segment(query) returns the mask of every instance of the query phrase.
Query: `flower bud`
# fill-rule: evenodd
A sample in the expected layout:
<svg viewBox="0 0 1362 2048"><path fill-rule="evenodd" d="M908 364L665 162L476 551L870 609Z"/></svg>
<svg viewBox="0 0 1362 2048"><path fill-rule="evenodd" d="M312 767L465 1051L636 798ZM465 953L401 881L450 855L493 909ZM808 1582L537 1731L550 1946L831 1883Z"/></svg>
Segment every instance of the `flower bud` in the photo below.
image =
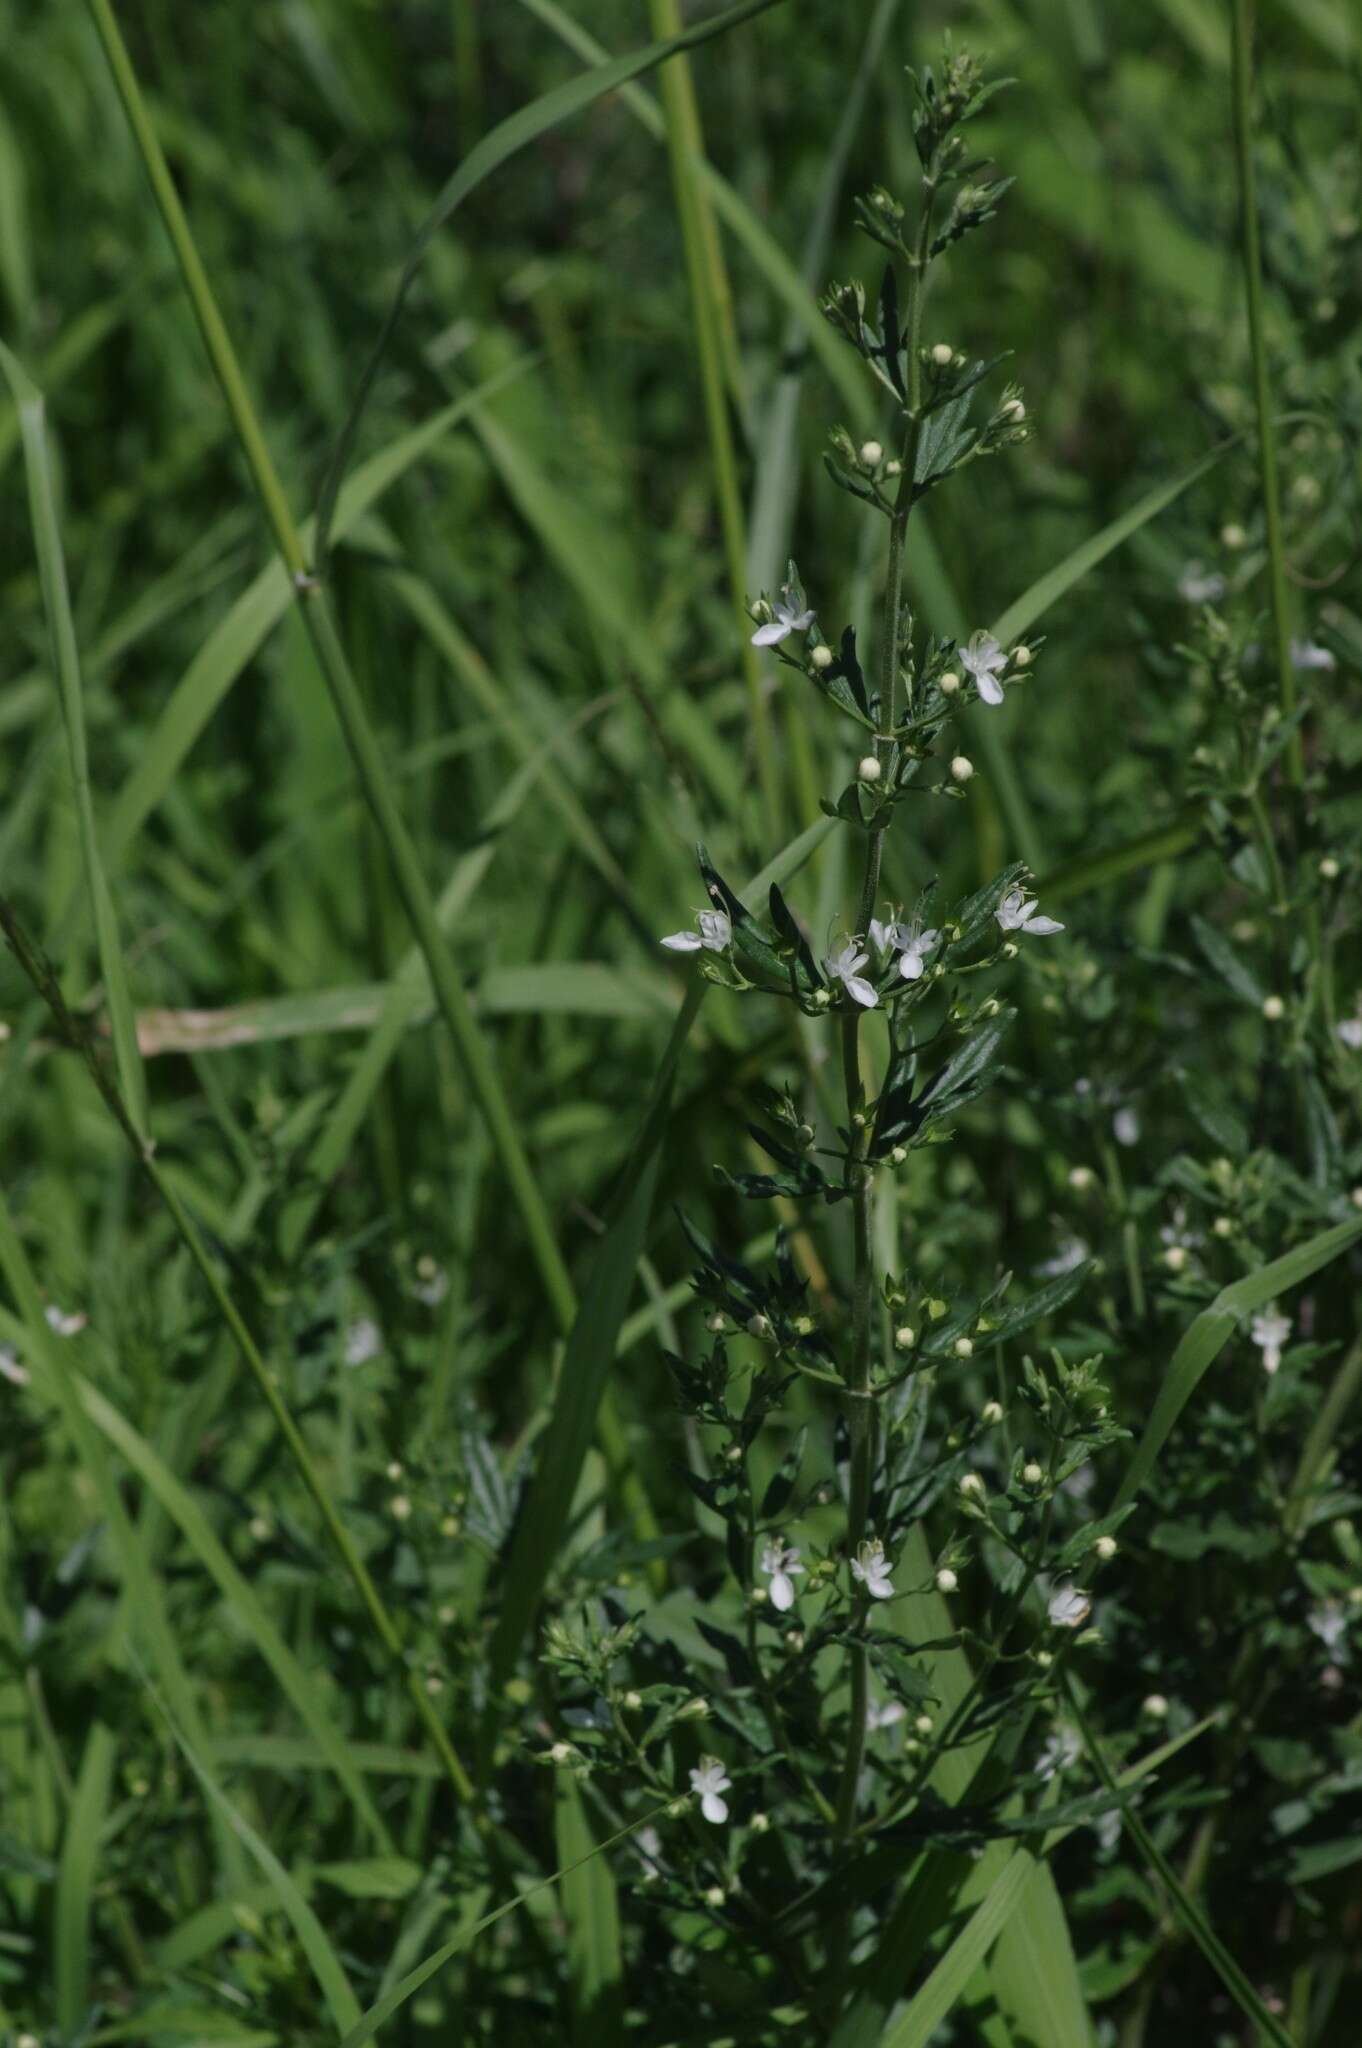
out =
<svg viewBox="0 0 1362 2048"><path fill-rule="evenodd" d="M705 1318L705 1326L712 1334L721 1334L727 1328L727 1319L723 1312L716 1309Z"/></svg>
<svg viewBox="0 0 1362 2048"><path fill-rule="evenodd" d="M857 776L860 781L867 784L877 783L882 778L883 770L880 760L874 755L867 755L858 762Z"/></svg>
<svg viewBox="0 0 1362 2048"><path fill-rule="evenodd" d="M754 1314L747 1320L746 1327L748 1334L759 1340L767 1338L771 1335L772 1325L769 1317L759 1312Z"/></svg>
<svg viewBox="0 0 1362 2048"><path fill-rule="evenodd" d="M931 350L931 359L933 364L941 369L947 367L952 363L954 351L951 346L943 342L935 344Z"/></svg>
<svg viewBox="0 0 1362 2048"><path fill-rule="evenodd" d="M699 1696L692 1696L678 1710L677 1719L705 1719L709 1713L708 1701Z"/></svg>
<svg viewBox="0 0 1362 2048"><path fill-rule="evenodd" d="M1047 1670L1053 1663L1053 1654L1046 1649L1038 1649L1033 1652L1035 1664L1042 1670Z"/></svg>
<svg viewBox="0 0 1362 2048"><path fill-rule="evenodd" d="M959 1492L963 1495L979 1498L983 1498L986 1492L985 1483L981 1475L976 1472L968 1472L961 1477L958 1483Z"/></svg>
<svg viewBox="0 0 1362 2048"><path fill-rule="evenodd" d="M1274 993L1265 998L1261 1006L1264 1019L1270 1022L1276 1022L1281 1020L1285 1013L1285 1005L1283 999Z"/></svg>
<svg viewBox="0 0 1362 2048"><path fill-rule="evenodd" d="M961 1359L967 1359L973 1356L974 1346L972 1340L967 1336L962 1336L955 1339L952 1347L954 1355Z"/></svg>
<svg viewBox="0 0 1362 2048"><path fill-rule="evenodd" d="M958 1586L958 1578L956 1573L948 1568L943 1568L936 1573L935 1582L937 1590L945 1595L954 1592Z"/></svg>
<svg viewBox="0 0 1362 2048"><path fill-rule="evenodd" d="M1157 1693L1152 1693L1146 1697L1142 1704L1141 1713L1147 1719L1161 1721L1166 1718L1169 1710L1169 1703L1164 1695Z"/></svg>
<svg viewBox="0 0 1362 2048"><path fill-rule="evenodd" d="M401 1479L403 1475L403 1467L399 1460L391 1460L386 1467L386 1475L388 1479L395 1482Z"/></svg>
<svg viewBox="0 0 1362 2048"><path fill-rule="evenodd" d="M948 1304L940 1298L932 1298L927 1303L927 1311L930 1317L936 1322L948 1313Z"/></svg>
<svg viewBox="0 0 1362 2048"><path fill-rule="evenodd" d="M883 459L884 452L882 445L877 441L872 439L866 441L862 444L859 452L861 461L866 467L877 467Z"/></svg>
<svg viewBox="0 0 1362 2048"><path fill-rule="evenodd" d="M443 1517L440 1523L440 1534L449 1540L458 1536L461 1530L461 1521L458 1516L451 1514Z"/></svg>
<svg viewBox="0 0 1362 2048"><path fill-rule="evenodd" d="M1362 1185L1352 1187L1349 1198L1352 1206L1362 1211Z"/></svg>
<svg viewBox="0 0 1362 2048"><path fill-rule="evenodd" d="M1098 1539L1094 1547L1096 1556L1103 1562L1110 1561L1116 1554L1118 1547L1116 1540L1107 1534Z"/></svg>
<svg viewBox="0 0 1362 2048"><path fill-rule="evenodd" d="M1214 1236L1222 1239L1229 1238L1233 1233L1234 1226L1233 1221L1229 1216L1222 1215L1216 1217L1211 1225Z"/></svg>
<svg viewBox="0 0 1362 2048"><path fill-rule="evenodd" d="M1173 1245L1166 1248L1162 1256L1165 1267L1170 1271L1176 1274L1184 1270L1188 1262L1188 1254L1186 1248L1178 1245Z"/></svg>
<svg viewBox="0 0 1362 2048"><path fill-rule="evenodd" d="M1012 650L1011 659L1012 665L1018 668L1024 668L1029 666L1033 658L1031 648L1024 644L1019 644Z"/></svg>
<svg viewBox="0 0 1362 2048"><path fill-rule="evenodd" d="M1090 1190L1095 1182L1095 1173L1088 1167L1081 1164L1070 1169L1068 1176L1068 1183L1075 1192L1084 1193Z"/></svg>
<svg viewBox="0 0 1362 2048"><path fill-rule="evenodd" d="M834 658L832 649L826 645L820 643L811 650L809 657L811 664L815 669L824 670L832 665Z"/></svg>
<svg viewBox="0 0 1362 2048"><path fill-rule="evenodd" d="M1247 536L1244 528L1237 523L1230 522L1222 528L1220 538L1223 545L1229 550L1239 550L1246 544Z"/></svg>
<svg viewBox="0 0 1362 2048"><path fill-rule="evenodd" d="M972 761L964 755L956 755L950 763L950 773L952 780L958 784L965 784L973 777L975 770Z"/></svg>
<svg viewBox="0 0 1362 2048"><path fill-rule="evenodd" d="M755 1608L764 1605L768 1599L768 1588L757 1586L750 1591L750 1602Z"/></svg>
<svg viewBox="0 0 1362 2048"><path fill-rule="evenodd" d="M1029 1487L1037 1487L1043 1482L1044 1474L1042 1466L1037 1462L1033 1460L1025 1464L1021 1473L1022 1482Z"/></svg>
<svg viewBox="0 0 1362 2048"><path fill-rule="evenodd" d="M894 1340L895 1348L902 1353L913 1349L917 1342L917 1332L912 1326L902 1325L894 1332Z"/></svg>
<svg viewBox="0 0 1362 2048"><path fill-rule="evenodd" d="M907 1149L901 1145L896 1145L890 1149L889 1157L893 1165L902 1165L908 1157Z"/></svg>
<svg viewBox="0 0 1362 2048"><path fill-rule="evenodd" d="M409 1518L412 1511L412 1505L408 1497L399 1494L392 1497L389 1503L389 1511L395 1520L402 1522Z"/></svg>
<svg viewBox="0 0 1362 2048"><path fill-rule="evenodd" d="M812 1315L805 1313L796 1317L793 1322L793 1327L795 1334L804 1337L811 1336L816 1328L816 1320Z"/></svg>
<svg viewBox="0 0 1362 2048"><path fill-rule="evenodd" d="M1323 858L1319 861L1318 871L1321 878L1327 881L1331 881L1338 878L1340 871L1340 865L1337 859L1330 855Z"/></svg>
<svg viewBox="0 0 1362 2048"><path fill-rule="evenodd" d="M640 1710L643 1705L643 1700L641 1695L638 1691L631 1689L624 1694L622 1702L624 1709L631 1712Z"/></svg>
<svg viewBox="0 0 1362 2048"><path fill-rule="evenodd" d="M564 1764L571 1760L573 1752L570 1744L563 1741L557 1741L552 1744L549 1753L551 1760L556 1764Z"/></svg>
<svg viewBox="0 0 1362 2048"><path fill-rule="evenodd" d="M757 1834L763 1834L769 1830L770 1824L769 1816L763 1810L753 1813L748 1823L750 1831Z"/></svg>
<svg viewBox="0 0 1362 2048"><path fill-rule="evenodd" d="M1001 1404L995 1400L991 1400L984 1404L980 1414L980 1421L987 1426L993 1426L999 1424L1003 1420L1004 1412Z"/></svg>
<svg viewBox="0 0 1362 2048"><path fill-rule="evenodd" d="M703 1894L705 1903L713 1908L720 1908L726 1903L726 1894L723 1887L715 1885L707 1888Z"/></svg>
<svg viewBox="0 0 1362 2048"><path fill-rule="evenodd" d="M1001 957L1006 960L1014 960L1018 954L1018 948L1014 941L1006 941L1001 949Z"/></svg>
<svg viewBox="0 0 1362 2048"><path fill-rule="evenodd" d="M938 679L941 692L948 696L956 693L960 687L960 677L955 671L945 671Z"/></svg>
<svg viewBox="0 0 1362 2048"><path fill-rule="evenodd" d="M902 472L902 462L897 458L892 458L885 465L885 476L890 477L898 477Z"/></svg>

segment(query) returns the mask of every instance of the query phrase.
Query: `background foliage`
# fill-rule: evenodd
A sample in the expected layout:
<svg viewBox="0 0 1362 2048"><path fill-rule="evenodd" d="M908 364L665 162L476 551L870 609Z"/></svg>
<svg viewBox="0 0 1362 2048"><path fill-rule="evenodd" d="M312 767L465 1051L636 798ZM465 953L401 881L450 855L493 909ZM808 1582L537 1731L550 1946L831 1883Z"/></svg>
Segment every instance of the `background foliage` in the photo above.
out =
<svg viewBox="0 0 1362 2048"><path fill-rule="evenodd" d="M485 1658L521 1485L545 1447L562 1323L414 953L385 852L267 537L90 16L0 0L0 304L4 339L44 395L100 846L115 901L150 1089L162 1190L132 1159L87 1073L8 956L0 969L6 1204L0 1521L0 2003L14 2033L63 2042L341 2039L423 1957L524 1888L526 1903L408 1999L390 2028L411 2040L525 2038L570 1996L579 2026L655 2040L797 2037L717 1958L703 1912L630 1907L633 1849L528 1890L609 1833L609 1814L531 1755L555 1731L542 1674L510 1658L513 1712L488 1734ZM1224 449L1045 613L1043 668L1003 712L966 714L967 804L921 805L886 854L887 891L910 902L934 875L947 900L1024 858L1067 934L1026 961L1005 1083L963 1117L946 1166L925 1154L898 1191L925 1286L1047 1276L1090 1252L1098 1264L1054 1338L1102 1357L1117 1420L1138 1436L1191 1319L1222 1289L1357 1213L1361 318L1358 29L1334 0L1273 0L1261 17L1254 104L1274 404L1309 788L1292 790L1285 728L1262 722L1276 686L1237 215L1227 12L1208 0L871 12L791 0L692 58L708 161L733 197L715 331L735 449L746 587L774 589L796 544L804 581L868 620L877 571L818 462L827 424L876 425L828 340L811 341L808 289L865 267L851 195L907 176L902 64L934 55L944 26L1016 85L988 105L980 147L1015 174L1000 229L972 261L947 259L926 332L1009 356L1034 432L960 480L909 546L910 600L944 634L991 620L1147 495ZM656 78L611 96L517 155L434 241L361 432L336 529L334 604L357 676L560 1247L579 1289L589 1270L684 984L657 946L697 897L693 843L747 877L844 783L853 763L810 693L758 680L777 773L765 786L734 604ZM1279 1373L1229 1306L1220 1350L1149 1475L1084 1653L1084 1713L1117 1767L1229 1704L1146 1791L1142 1822L1294 2041L1344 2044L1357 2006L1357 1361L1354 1249L1287 1301L1293 1337ZM435 193L496 121L575 72L549 0L119 11L157 128L297 517L312 506L403 256ZM710 995L681 1063L629 1312L554 1588L609 1583L693 1658L700 1445L682 1428L662 1354L699 1340L673 1203L703 1230L747 1242L765 1227L712 1164L749 1165L743 1091L799 1072L784 1024ZM1054 1852L1062 1918L1042 1923L1091 2017L1036 2015L1001 1948L950 1999L933 2041L1255 2039L1146 1858L1081 1826ZM71 1007L106 1016L63 704L54 682L16 411L0 410L0 889L54 964ZM401 1624L406 1690L243 1368L164 1198L183 1202L255 1333L358 1553ZM410 1694L494 1766L496 1845L479 1862ZM1002 1353L940 1378L942 1436L995 1394L1005 1406L1018 1361ZM840 838L813 855L799 895L817 947L854 887ZM668 26L668 8L615 0L569 11L611 53ZM700 1960L689 2020L649 2001L680 1953ZM1130 1448L1103 1454L1089 1509L1104 1511ZM642 1500L666 1540L624 1553Z"/></svg>

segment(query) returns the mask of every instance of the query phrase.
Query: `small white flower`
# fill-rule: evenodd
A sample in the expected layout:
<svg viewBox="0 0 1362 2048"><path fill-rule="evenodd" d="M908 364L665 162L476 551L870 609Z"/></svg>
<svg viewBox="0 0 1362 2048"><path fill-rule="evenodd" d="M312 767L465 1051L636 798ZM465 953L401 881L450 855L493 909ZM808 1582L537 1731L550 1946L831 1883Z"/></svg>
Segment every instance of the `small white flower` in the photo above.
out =
<svg viewBox="0 0 1362 2048"><path fill-rule="evenodd" d="M1035 899L1028 900L1022 888L1013 888L1006 893L995 912L996 921L1003 931L1016 931L1028 935L1050 935L1066 929L1062 924L1048 917L1036 915L1039 905Z"/></svg>
<svg viewBox="0 0 1362 2048"><path fill-rule="evenodd" d="M4 1345L0 1350L0 1376L12 1384L20 1386L30 1383L27 1369L19 1363L14 1348Z"/></svg>
<svg viewBox="0 0 1362 2048"><path fill-rule="evenodd" d="M784 585L781 599L772 604L773 619L756 630L751 637L751 644L762 647L776 645L795 632L805 632L814 621L815 613L810 609L799 613L796 609L790 586Z"/></svg>
<svg viewBox="0 0 1362 2048"><path fill-rule="evenodd" d="M1076 1762L1082 1754L1082 1743L1077 1731L1065 1723L1056 1723L1040 1753L1036 1765L1036 1774L1045 1780L1062 1773Z"/></svg>
<svg viewBox="0 0 1362 2048"><path fill-rule="evenodd" d="M1206 572L1200 562L1190 562L1185 566L1177 586L1179 595L1189 604L1215 603L1223 596L1225 587L1224 577L1214 572Z"/></svg>
<svg viewBox="0 0 1362 2048"><path fill-rule="evenodd" d="M761 1555L760 1570L771 1578L769 1596L773 1607L783 1612L791 1608L796 1598L796 1590L792 1582L794 1577L805 1573L805 1568L799 1563L800 1549L785 1544L778 1538L765 1545Z"/></svg>
<svg viewBox="0 0 1362 2048"><path fill-rule="evenodd" d="M433 1257L427 1254L418 1259L416 1267L417 1280L414 1289L417 1298L425 1305L431 1307L438 1306L448 1293L450 1284L448 1274Z"/></svg>
<svg viewBox="0 0 1362 2048"><path fill-rule="evenodd" d="M1109 1851L1115 1847L1120 1838L1122 1825L1121 1814L1119 1808L1110 1808L1096 1819L1093 1824L1098 1838L1099 1845L1103 1851Z"/></svg>
<svg viewBox="0 0 1362 2048"><path fill-rule="evenodd" d="M1134 1146L1139 1140L1141 1128L1139 1117L1135 1110L1127 1107L1117 1110L1113 1119L1113 1133L1118 1143L1126 1147Z"/></svg>
<svg viewBox="0 0 1362 2048"><path fill-rule="evenodd" d="M66 1311L54 1304L49 1304L44 1312L47 1323L60 1336L69 1337L78 1333L86 1327L87 1319L80 1311Z"/></svg>
<svg viewBox="0 0 1362 2048"><path fill-rule="evenodd" d="M378 1326L371 1318L361 1317L352 1322L345 1330L343 1344L343 1359L346 1367L358 1367L378 1356L382 1349L382 1338Z"/></svg>
<svg viewBox="0 0 1362 2048"><path fill-rule="evenodd" d="M1331 1655L1335 1652L1348 1627L1348 1615L1344 1604L1336 1599L1326 1599L1312 1608L1306 1618L1308 1627L1323 1643Z"/></svg>
<svg viewBox="0 0 1362 2048"><path fill-rule="evenodd" d="M1280 1365L1283 1347L1291 1335L1292 1321L1272 1307L1253 1317L1250 1326L1251 1339L1263 1352L1263 1369L1270 1374L1276 1373Z"/></svg>
<svg viewBox="0 0 1362 2048"><path fill-rule="evenodd" d="M700 1797L703 1818L716 1826L725 1823L730 1815L728 1805L721 1795L731 1787L731 1782L722 1763L712 1756L703 1756L699 1766L688 1772L692 1791Z"/></svg>
<svg viewBox="0 0 1362 2048"><path fill-rule="evenodd" d="M729 947L732 937L731 921L726 911L707 909L697 912L696 919L698 930L679 932L663 937L659 943L670 950L689 953L703 949L715 952L724 952Z"/></svg>
<svg viewBox="0 0 1362 2048"><path fill-rule="evenodd" d="M882 1599L892 1597L894 1588L889 1574L892 1568L885 1557L883 1544L878 1540L861 1542L856 1557L851 1563L852 1576L865 1587L870 1597Z"/></svg>
<svg viewBox="0 0 1362 2048"><path fill-rule="evenodd" d="M899 954L899 974L906 980L919 980L925 971L926 957L939 943L940 933L936 928L922 928L916 919L910 924L899 921L882 922L872 919L869 926L871 940L881 954L895 952Z"/></svg>
<svg viewBox="0 0 1362 2048"><path fill-rule="evenodd" d="M838 953L825 957L824 965L830 976L841 981L847 993L857 1004L867 1008L876 1006L879 1000L874 986L860 975L860 970L868 961L869 955L852 939Z"/></svg>
<svg viewBox="0 0 1362 2048"><path fill-rule="evenodd" d="M978 630L958 653L962 664L975 681L980 701L991 706L1001 705L1005 694L997 677L1007 664L1007 655L999 642L989 633Z"/></svg>
<svg viewBox="0 0 1362 2048"><path fill-rule="evenodd" d="M1077 1628L1085 1622L1091 1611L1091 1600L1085 1592L1067 1583L1055 1588L1048 1601L1048 1617L1051 1624L1056 1627Z"/></svg>
<svg viewBox="0 0 1362 2048"><path fill-rule="evenodd" d="M881 1706L873 1702L868 1703L866 1714L866 1730L868 1734L873 1734L900 1723L906 1718L906 1710L900 1702L892 1700Z"/></svg>
<svg viewBox="0 0 1362 2048"><path fill-rule="evenodd" d="M1354 1015L1339 1022L1336 1028L1338 1037L1350 1050L1357 1051L1362 1050L1362 997L1359 997Z"/></svg>
<svg viewBox="0 0 1362 2048"><path fill-rule="evenodd" d="M1073 1270L1089 1256L1089 1245L1083 1240L1076 1236L1063 1241L1052 1258L1038 1266L1036 1270L1041 1277L1058 1277Z"/></svg>
<svg viewBox="0 0 1362 2048"><path fill-rule="evenodd" d="M1293 666L1299 671L1334 671L1337 666L1336 658L1330 650L1306 639L1292 639L1290 643L1290 655Z"/></svg>

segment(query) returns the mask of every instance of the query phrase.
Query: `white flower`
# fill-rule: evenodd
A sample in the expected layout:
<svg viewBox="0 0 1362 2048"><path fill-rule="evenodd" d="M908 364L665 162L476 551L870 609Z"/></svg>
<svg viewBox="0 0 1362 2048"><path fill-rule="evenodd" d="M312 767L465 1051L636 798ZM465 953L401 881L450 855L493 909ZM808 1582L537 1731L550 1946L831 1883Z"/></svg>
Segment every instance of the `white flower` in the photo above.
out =
<svg viewBox="0 0 1362 2048"><path fill-rule="evenodd" d="M1348 1619L1347 1611L1342 1602L1336 1599L1326 1599L1311 1609L1306 1618L1308 1626L1324 1644L1332 1656L1347 1631Z"/></svg>
<svg viewBox="0 0 1362 2048"><path fill-rule="evenodd" d="M841 981L847 993L856 1003L867 1008L876 1006L878 1002L877 992L871 983L860 976L860 969L868 962L869 954L859 949L853 939L836 954L825 957L824 965L830 976Z"/></svg>
<svg viewBox="0 0 1362 2048"><path fill-rule="evenodd" d="M906 1716L906 1710L900 1702L891 1700L881 1707L872 1701L868 1704L866 1712L866 1730L868 1734L873 1734L902 1722Z"/></svg>
<svg viewBox="0 0 1362 2048"><path fill-rule="evenodd" d="M917 919L910 924L898 921L883 922L871 919L868 932L879 953L895 952L899 954L899 972L902 978L912 980L921 978L925 970L926 957L940 941L940 931L935 928L922 929Z"/></svg>
<svg viewBox="0 0 1362 2048"><path fill-rule="evenodd" d="M812 610L796 611L791 589L788 584L783 587L782 597L772 605L773 619L756 630L751 637L752 644L761 647L777 645L793 632L805 632L813 622L815 615Z"/></svg>
<svg viewBox="0 0 1362 2048"><path fill-rule="evenodd" d="M1270 1374L1276 1373L1280 1365L1283 1347L1292 1333L1292 1321L1272 1307L1266 1311L1253 1317L1250 1326L1251 1339L1263 1352L1263 1369Z"/></svg>
<svg viewBox="0 0 1362 2048"><path fill-rule="evenodd" d="M0 1376L12 1384L21 1386L29 1383L28 1370L19 1363L14 1348L4 1345L0 1350Z"/></svg>
<svg viewBox="0 0 1362 2048"><path fill-rule="evenodd" d="M1007 665L1007 655L996 638L986 632L980 631L973 634L966 646L959 650L959 656L962 664L975 681L980 702L995 706L1003 703L1004 693L997 676Z"/></svg>
<svg viewBox="0 0 1362 2048"><path fill-rule="evenodd" d="M664 947L677 952L694 952L703 949L718 952L724 952L731 943L732 933L731 921L726 911L709 909L698 912L696 917L697 931L682 931L663 937L660 942Z"/></svg>
<svg viewBox="0 0 1362 2048"><path fill-rule="evenodd" d="M1190 562L1185 567L1177 585L1179 595L1189 604L1215 603L1223 595L1225 587L1224 578L1218 574L1204 571L1201 562Z"/></svg>
<svg viewBox="0 0 1362 2048"><path fill-rule="evenodd" d="M1350 1050L1357 1051L1362 1050L1362 997L1359 997L1353 1017L1342 1020L1336 1027L1338 1037Z"/></svg>
<svg viewBox="0 0 1362 2048"><path fill-rule="evenodd" d="M1290 643L1290 655L1293 666L1301 671L1334 671L1337 665L1336 658L1330 650L1306 639L1292 639Z"/></svg>
<svg viewBox="0 0 1362 2048"><path fill-rule="evenodd" d="M57 1334L63 1337L69 1337L78 1333L86 1327L87 1319L80 1311L66 1311L54 1304L49 1304L44 1311L46 1321Z"/></svg>
<svg viewBox="0 0 1362 2048"><path fill-rule="evenodd" d="M1060 923L1044 916L1037 916L1038 902L1034 899L1028 900L1022 888L1012 888L1003 898L995 912L996 920L1003 931L1015 931L1030 935L1049 935L1062 931L1065 927Z"/></svg>
<svg viewBox="0 0 1362 2048"><path fill-rule="evenodd" d="M797 1547L787 1546L778 1538L764 1546L760 1561L760 1570L771 1577L770 1601L778 1611L787 1611L794 1603L796 1592L792 1582L793 1577L804 1574L805 1569L798 1561L800 1553Z"/></svg>
<svg viewBox="0 0 1362 2048"><path fill-rule="evenodd" d="M1092 1823L1095 1829L1100 1847L1105 1851L1113 1849L1121 1836L1122 1820L1119 1808L1112 1807L1102 1814Z"/></svg>
<svg viewBox="0 0 1362 2048"><path fill-rule="evenodd" d="M414 1289L417 1298L426 1306L435 1307L445 1298L449 1289L449 1276L434 1258L427 1254L418 1259L416 1268L417 1278Z"/></svg>
<svg viewBox="0 0 1362 2048"><path fill-rule="evenodd" d="M1135 1145L1139 1141L1141 1127L1137 1112L1129 1107L1118 1109L1113 1119L1113 1133L1118 1143L1127 1147Z"/></svg>
<svg viewBox="0 0 1362 2048"><path fill-rule="evenodd" d="M728 1805L721 1795L732 1786L722 1762L711 1756L703 1756L699 1766L691 1770L689 1775L692 1792L700 1796L702 1816L708 1821L717 1825L725 1823L730 1815Z"/></svg>
<svg viewBox="0 0 1362 2048"><path fill-rule="evenodd" d="M1086 1593L1068 1583L1055 1588L1048 1601L1048 1617L1051 1624L1057 1627L1078 1628L1086 1620L1091 1611L1091 1601Z"/></svg>
<svg viewBox="0 0 1362 2048"><path fill-rule="evenodd" d="M1082 1752L1082 1743L1077 1731L1065 1723L1056 1723L1040 1753L1036 1765L1036 1774L1046 1780L1064 1771L1077 1761Z"/></svg>
<svg viewBox="0 0 1362 2048"><path fill-rule="evenodd" d="M346 1367L359 1367L380 1354L382 1347L382 1337L377 1325L371 1318L361 1317L350 1324L345 1330L343 1344L343 1357Z"/></svg>
<svg viewBox="0 0 1362 2048"><path fill-rule="evenodd" d="M861 1542L856 1558L851 1561L852 1576L865 1587L871 1598L889 1598L894 1594L894 1588L889 1575L891 1568L885 1557L883 1545L879 1540Z"/></svg>

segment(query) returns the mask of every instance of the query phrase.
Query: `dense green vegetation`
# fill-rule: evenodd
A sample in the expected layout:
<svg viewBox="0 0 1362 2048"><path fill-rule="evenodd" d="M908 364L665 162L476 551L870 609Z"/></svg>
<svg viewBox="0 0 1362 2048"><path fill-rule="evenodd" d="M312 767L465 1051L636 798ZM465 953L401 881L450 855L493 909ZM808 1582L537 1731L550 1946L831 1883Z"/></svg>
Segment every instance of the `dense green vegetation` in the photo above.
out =
<svg viewBox="0 0 1362 2048"><path fill-rule="evenodd" d="M1077 2048L1356 2041L1362 1856L1362 1334L1362 374L1362 28L1340 0L1241 0L739 7L633 0L0 2L0 662L0 1416L0 2035L26 2047L531 2040ZM906 344L859 361L834 284L857 279ZM887 250L857 228L857 199L883 187L908 209ZM923 170L958 233L916 271ZM591 71L687 26L695 45L661 70ZM706 903L732 914L692 958L659 946ZM855 938L881 980L868 1007L828 963ZM768 650L751 640L785 584L796 628ZM1063 931L1019 930L1019 886Z"/></svg>

